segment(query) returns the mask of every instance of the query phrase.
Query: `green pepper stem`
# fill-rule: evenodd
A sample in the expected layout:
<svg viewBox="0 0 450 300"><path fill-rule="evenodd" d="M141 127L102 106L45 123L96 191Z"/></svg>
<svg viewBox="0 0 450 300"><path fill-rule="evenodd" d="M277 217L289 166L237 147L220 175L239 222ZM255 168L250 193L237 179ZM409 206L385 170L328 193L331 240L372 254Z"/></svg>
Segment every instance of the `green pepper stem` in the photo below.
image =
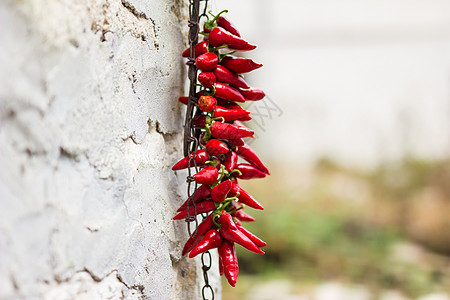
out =
<svg viewBox="0 0 450 300"><path fill-rule="evenodd" d="M233 173L237 173L240 177L242 174L242 172L240 170L234 169L228 174L231 175Z"/></svg>
<svg viewBox="0 0 450 300"><path fill-rule="evenodd" d="M238 199L238 198L240 194L239 192L237 193L236 194L236 195L232 197L227 198L226 197L224 201L230 201Z"/></svg>
<svg viewBox="0 0 450 300"><path fill-rule="evenodd" d="M223 10L216 15L212 14L212 13L210 10L209 13L214 17L213 19L208 21L209 22L214 23L217 19L222 13L228 13L228 10Z"/></svg>
<svg viewBox="0 0 450 300"><path fill-rule="evenodd" d="M217 210L218 212L216 213L213 212L213 218L212 220L215 225L219 228L221 228L221 226L216 220L216 218L220 217L219 216L219 211Z"/></svg>
<svg viewBox="0 0 450 300"><path fill-rule="evenodd" d="M208 48L208 52L214 52L221 49L226 48L227 48L227 45L220 45L222 46L212 47L214 46L209 46Z"/></svg>
<svg viewBox="0 0 450 300"><path fill-rule="evenodd" d="M240 207L233 210L228 213L231 214L232 214L242 209L244 209L244 203L243 205L242 203L243 206Z"/></svg>
<svg viewBox="0 0 450 300"><path fill-rule="evenodd" d="M224 123L225 122L225 118L223 117L218 117L211 119L215 121L217 120L221 120L221 123Z"/></svg>
<svg viewBox="0 0 450 300"><path fill-rule="evenodd" d="M231 203L231 201L225 201L225 200L221 203L223 203L222 208L222 210L225 210L227 206L229 206Z"/></svg>
<svg viewBox="0 0 450 300"><path fill-rule="evenodd" d="M225 174L225 168L223 164L221 166L221 175L217 182L218 182L220 183L223 178Z"/></svg>
<svg viewBox="0 0 450 300"><path fill-rule="evenodd" d="M203 138L203 139L206 143L211 137L211 133L210 124L206 124L206 132L204 137Z"/></svg>
<svg viewBox="0 0 450 300"><path fill-rule="evenodd" d="M213 160L209 160L206 162L204 163L210 165L214 167L216 167L218 164L219 163L218 160L214 159Z"/></svg>

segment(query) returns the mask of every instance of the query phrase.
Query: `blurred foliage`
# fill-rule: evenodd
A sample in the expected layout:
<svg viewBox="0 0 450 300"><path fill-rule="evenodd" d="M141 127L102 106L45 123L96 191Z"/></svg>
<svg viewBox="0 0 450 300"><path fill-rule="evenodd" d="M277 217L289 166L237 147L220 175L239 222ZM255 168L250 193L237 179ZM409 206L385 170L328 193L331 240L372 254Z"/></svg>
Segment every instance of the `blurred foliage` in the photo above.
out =
<svg viewBox="0 0 450 300"><path fill-rule="evenodd" d="M431 162L409 159L400 163L383 165L371 172L363 172L344 168L324 158L316 166L312 172L304 173L296 171L272 170L273 175L261 181L244 183L244 187L263 203L266 208L264 212L247 209L258 221L243 225L267 242L266 255L259 256L237 247L241 275L257 275L267 278L285 277L297 282L317 282L327 280L336 280L344 282L363 284L375 292L388 289L398 290L409 296L414 297L437 290L449 289L448 258L427 251L434 248L432 243L427 244L408 229L410 224L409 209L411 201L422 203L420 194L426 189L436 190L445 203L450 201L450 165L449 161ZM420 258L406 253L395 254L396 245L422 241L422 246L429 247ZM442 216L430 216L435 219L442 218L447 219L448 211L442 211ZM450 239L442 241L445 246L449 243ZM445 226L446 222L436 223Z"/></svg>

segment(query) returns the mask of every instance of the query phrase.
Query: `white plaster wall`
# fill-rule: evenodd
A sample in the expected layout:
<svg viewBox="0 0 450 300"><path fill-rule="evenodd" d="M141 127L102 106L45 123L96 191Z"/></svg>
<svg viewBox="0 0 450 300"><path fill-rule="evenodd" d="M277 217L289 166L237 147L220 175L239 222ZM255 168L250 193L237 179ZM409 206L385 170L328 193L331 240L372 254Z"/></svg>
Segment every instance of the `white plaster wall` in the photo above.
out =
<svg viewBox="0 0 450 300"><path fill-rule="evenodd" d="M179 257L187 236L185 222L170 220L185 196L184 174L175 175L169 168L182 154L182 130L184 110L176 99L184 93L185 70L180 55L185 46L187 29L186 4L179 0L76 0L1 0L0 8L0 299L200 299L200 287L203 283L199 261ZM216 299L220 299L216 263L210 277L216 290Z"/></svg>

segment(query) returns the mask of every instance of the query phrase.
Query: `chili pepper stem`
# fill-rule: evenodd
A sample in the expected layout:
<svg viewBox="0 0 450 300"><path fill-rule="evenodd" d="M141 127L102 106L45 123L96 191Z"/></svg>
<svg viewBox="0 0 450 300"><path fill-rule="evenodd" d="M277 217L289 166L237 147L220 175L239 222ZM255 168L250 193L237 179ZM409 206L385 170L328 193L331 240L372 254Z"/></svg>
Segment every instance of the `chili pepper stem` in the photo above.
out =
<svg viewBox="0 0 450 300"><path fill-rule="evenodd" d="M208 46L208 48L209 52L214 52L221 49L226 48L227 48L227 45L222 45L220 46L215 47L211 46Z"/></svg>
<svg viewBox="0 0 450 300"><path fill-rule="evenodd" d="M239 192L237 193L236 194L236 195L232 197L227 198L226 197L224 201L230 201L238 199L238 198L240 194Z"/></svg>
<svg viewBox="0 0 450 300"><path fill-rule="evenodd" d="M228 10L223 10L216 15L212 14L212 12L211 11L207 12L212 16L215 17L211 20L208 21L210 22L215 22L219 16L223 13L228 13Z"/></svg>
<svg viewBox="0 0 450 300"><path fill-rule="evenodd" d="M231 175L233 173L237 173L240 177L242 174L243 173L239 170L235 169L233 170L228 174Z"/></svg>
<svg viewBox="0 0 450 300"><path fill-rule="evenodd" d="M225 122L225 118L223 117L217 117L212 119L213 121L220 120L221 120L221 123L224 123Z"/></svg>
<svg viewBox="0 0 450 300"><path fill-rule="evenodd" d="M225 167L222 163L221 168L221 174L217 182L216 182L217 184L220 183L223 178L225 174Z"/></svg>
<svg viewBox="0 0 450 300"><path fill-rule="evenodd" d="M223 209L224 211L228 205L229 206L231 203L231 201L223 201L223 202L219 204L219 206L215 209L218 210L220 213Z"/></svg>
<svg viewBox="0 0 450 300"><path fill-rule="evenodd" d="M210 127L211 125L207 123L206 124L205 129L206 127L205 137L204 135L203 139L206 143L211 137L211 131Z"/></svg>
<svg viewBox="0 0 450 300"><path fill-rule="evenodd" d="M219 218L219 214L220 210L215 210L217 211L213 212L213 216L212 220L213 222L217 227L219 229L221 228L221 224L218 223L216 219L217 218Z"/></svg>
<svg viewBox="0 0 450 300"><path fill-rule="evenodd" d="M213 160L209 160L205 162L205 166L206 164L208 165L212 165L210 166L216 167L218 164L219 163L218 160L214 159Z"/></svg>
<svg viewBox="0 0 450 300"><path fill-rule="evenodd" d="M231 214L232 214L236 212L245 208L245 204L241 204L242 206L233 210L228 213Z"/></svg>
<svg viewBox="0 0 450 300"><path fill-rule="evenodd" d="M220 53L218 57L219 59L219 61L221 61L223 57L227 55L231 55L237 52L235 51L229 51L231 52L224 53Z"/></svg>

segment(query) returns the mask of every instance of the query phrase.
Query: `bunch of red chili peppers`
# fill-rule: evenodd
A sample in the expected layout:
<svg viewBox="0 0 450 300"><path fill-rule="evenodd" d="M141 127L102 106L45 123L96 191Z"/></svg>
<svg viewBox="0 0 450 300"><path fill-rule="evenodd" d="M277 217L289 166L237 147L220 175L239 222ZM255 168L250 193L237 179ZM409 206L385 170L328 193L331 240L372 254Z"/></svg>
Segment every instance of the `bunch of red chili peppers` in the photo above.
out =
<svg viewBox="0 0 450 300"><path fill-rule="evenodd" d="M251 148L244 142L243 137L253 137L254 132L240 122L251 120L250 112L242 108L238 103L261 100L265 95L262 90L249 86L241 75L263 66L249 59L230 55L236 51L248 51L257 48L244 40L236 28L220 14L205 22L204 29L205 40L195 45L195 63L200 72L197 78L202 88L197 94L198 100L197 106L200 111L192 121L194 127L202 132L199 143L201 147L175 164L172 169L179 170L196 166L202 168L198 173L192 176L199 186L192 197L179 208L174 220L184 219L189 215L210 213L198 226L196 233L186 242L182 254L192 257L211 249L218 248L220 274L226 277L231 286L235 286L239 270L235 247L236 243L257 254L264 254L261 248L267 244L243 227L241 222L250 222L256 220L243 210L245 206L263 210L263 206L247 192L238 185L238 179L262 178L269 174L269 170ZM183 52L183 57L190 57L190 48ZM182 103L187 104L189 97L179 97ZM243 158L247 163L238 162L238 157ZM233 52L221 54L224 50Z"/></svg>

